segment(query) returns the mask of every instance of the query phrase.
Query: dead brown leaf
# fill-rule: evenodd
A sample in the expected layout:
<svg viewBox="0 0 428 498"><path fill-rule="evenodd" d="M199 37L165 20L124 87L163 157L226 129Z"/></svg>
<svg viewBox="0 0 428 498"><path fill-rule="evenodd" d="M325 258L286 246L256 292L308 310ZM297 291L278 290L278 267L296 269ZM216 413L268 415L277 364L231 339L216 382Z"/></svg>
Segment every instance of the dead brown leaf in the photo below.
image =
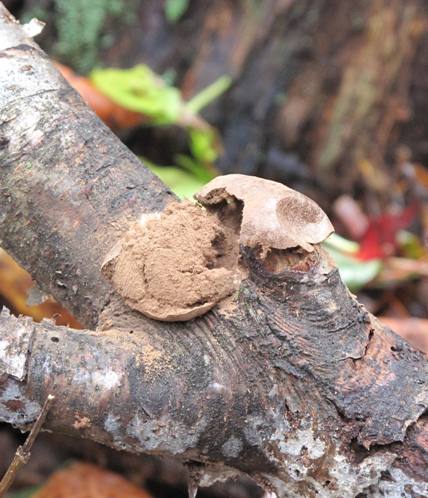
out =
<svg viewBox="0 0 428 498"><path fill-rule="evenodd" d="M56 472L38 492L32 498L142 498L151 498L150 494L131 483L119 475L91 464L83 463L76 463L64 469Z"/></svg>
<svg viewBox="0 0 428 498"><path fill-rule="evenodd" d="M410 343L414 347L427 354L428 354L428 319L410 318L398 318L382 316L379 319L385 324Z"/></svg>

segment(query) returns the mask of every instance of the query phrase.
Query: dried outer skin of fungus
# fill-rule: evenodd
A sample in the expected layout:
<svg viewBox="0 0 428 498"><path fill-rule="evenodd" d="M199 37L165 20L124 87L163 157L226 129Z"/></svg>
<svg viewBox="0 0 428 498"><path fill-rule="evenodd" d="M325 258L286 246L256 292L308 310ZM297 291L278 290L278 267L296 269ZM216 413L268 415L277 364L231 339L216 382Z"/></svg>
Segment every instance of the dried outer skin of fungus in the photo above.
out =
<svg viewBox="0 0 428 498"><path fill-rule="evenodd" d="M262 256L292 248L310 252L334 230L325 214L317 204L305 196L281 184L259 178L242 175L227 175L213 180L196 196L197 200L207 208L188 202L173 202L161 213L147 216L140 224L135 223L112 250L103 263L102 270L129 306L154 319L166 321L186 321L203 314L219 302L232 295L246 273L239 261L240 246L261 249Z"/></svg>
<svg viewBox="0 0 428 498"><path fill-rule="evenodd" d="M172 202L162 213L146 217L141 224L135 223L107 256L102 266L102 271L111 281L115 289L125 300L130 307L151 318L164 321L180 321L189 320L206 312L220 301L233 293L239 284L239 278L235 271L237 266L234 260L226 257L230 242L217 217L198 205L188 202Z"/></svg>
<svg viewBox="0 0 428 498"><path fill-rule="evenodd" d="M243 210L239 241L242 245L253 248L260 247L265 250L274 249L284 250L291 248L300 247L309 252L313 252L313 245L322 242L335 230L324 211L313 201L304 195L287 187L283 184L260 178L237 174L232 174L218 177L210 182L195 196L200 203L209 208L234 198L243 203Z"/></svg>

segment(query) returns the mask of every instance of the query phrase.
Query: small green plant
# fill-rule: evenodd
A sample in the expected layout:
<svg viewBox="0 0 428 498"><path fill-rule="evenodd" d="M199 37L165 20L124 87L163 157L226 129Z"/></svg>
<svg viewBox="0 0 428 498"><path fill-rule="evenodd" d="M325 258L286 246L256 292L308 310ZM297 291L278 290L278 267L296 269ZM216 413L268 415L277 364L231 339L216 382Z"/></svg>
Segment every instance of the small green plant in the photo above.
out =
<svg viewBox="0 0 428 498"><path fill-rule="evenodd" d="M192 199L193 195L199 191L206 184L208 180L204 180L190 172L180 167L172 166L160 166L153 163L145 158L141 158L144 164L148 168L161 179L163 183L169 187L180 199Z"/></svg>
<svg viewBox="0 0 428 498"><path fill-rule="evenodd" d="M228 89L231 83L230 77L224 75L207 87L187 102L183 100L179 89L169 84L146 65L141 64L128 69L107 68L93 70L90 74L91 81L101 92L126 109L144 114L155 125L178 124L199 128L208 127L197 115L205 107L216 99Z"/></svg>
<svg viewBox="0 0 428 498"><path fill-rule="evenodd" d="M114 68L96 69L89 74L92 82L101 92L126 109L144 114L155 125L169 124L178 122L183 111L183 103L180 92L177 88L169 85L146 65L138 65L129 69L118 69Z"/></svg>
<svg viewBox="0 0 428 498"><path fill-rule="evenodd" d="M188 197L201 188L203 184L212 179L215 175L212 165L218 157L220 141L216 130L199 116L199 112L228 89L231 83L230 78L224 75L188 101L184 101L178 88L171 85L145 65L139 65L129 69L120 69L110 68L93 70L90 75L91 82L104 94L112 100L126 109L144 114L148 124L155 126L172 125L180 125L188 131L190 155L177 154L175 158L175 164L167 167L158 166L146 160L146 164L169 186L181 197Z"/></svg>

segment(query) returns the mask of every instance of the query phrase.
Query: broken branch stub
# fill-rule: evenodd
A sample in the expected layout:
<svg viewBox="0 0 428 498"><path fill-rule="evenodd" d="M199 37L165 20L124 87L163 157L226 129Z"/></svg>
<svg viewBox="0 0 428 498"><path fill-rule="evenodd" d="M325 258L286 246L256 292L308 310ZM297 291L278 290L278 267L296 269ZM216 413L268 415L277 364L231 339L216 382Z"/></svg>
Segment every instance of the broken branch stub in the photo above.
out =
<svg viewBox="0 0 428 498"><path fill-rule="evenodd" d="M307 253L311 251L334 230L325 214L317 204L305 196L281 184L259 178L242 175L227 175L211 181L195 198L205 207L187 202L182 203L172 202L161 214L145 217L139 224L135 223L112 250L103 263L103 272L112 282L115 289L126 301L129 306L154 319L168 321L185 321L201 315L233 294L245 274L239 257L241 246L260 249L261 256L266 256L271 251L282 251L293 248L300 248Z"/></svg>

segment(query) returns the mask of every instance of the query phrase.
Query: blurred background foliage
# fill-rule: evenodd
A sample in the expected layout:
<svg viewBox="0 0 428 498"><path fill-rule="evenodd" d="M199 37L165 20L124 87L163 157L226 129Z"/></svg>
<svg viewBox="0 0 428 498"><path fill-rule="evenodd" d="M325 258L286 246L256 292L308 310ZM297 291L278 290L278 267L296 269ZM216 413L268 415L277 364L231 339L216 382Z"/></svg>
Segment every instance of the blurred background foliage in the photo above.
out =
<svg viewBox="0 0 428 498"><path fill-rule="evenodd" d="M55 0L51 2L34 2L22 12L21 19L24 23L35 17L42 21L47 22L55 29L55 39L50 48L50 53L61 60L65 60L73 67L82 73L86 73L99 63L99 50L110 47L114 42L114 33L112 29L113 23L117 22L126 24L133 21L133 10L128 1L122 0L92 0L88 2L84 0Z"/></svg>

